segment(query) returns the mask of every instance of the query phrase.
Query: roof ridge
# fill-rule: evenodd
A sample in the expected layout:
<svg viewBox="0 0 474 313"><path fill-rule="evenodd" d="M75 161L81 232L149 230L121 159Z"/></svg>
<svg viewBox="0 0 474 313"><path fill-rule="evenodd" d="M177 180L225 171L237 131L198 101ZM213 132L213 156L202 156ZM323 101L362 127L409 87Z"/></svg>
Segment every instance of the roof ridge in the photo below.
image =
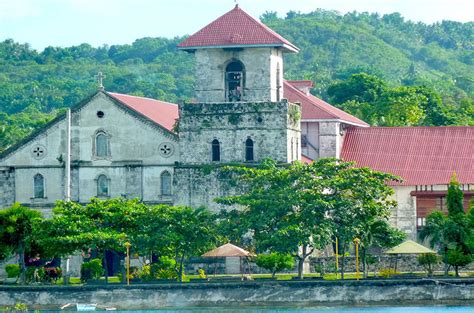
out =
<svg viewBox="0 0 474 313"><path fill-rule="evenodd" d="M290 83L285 80L284 83L288 84L293 90L305 97L309 100L312 100L309 97L309 96L305 94L305 93L301 91L297 88L295 87ZM340 118L334 114L326 109L320 106L317 107L319 108L330 115L335 118ZM311 104L315 106L317 105L311 102Z"/></svg>
<svg viewBox="0 0 474 313"><path fill-rule="evenodd" d="M136 98L149 100L156 101L162 103L169 104L173 105L178 106L178 104L161 100L147 97L137 96L133 95L125 94L114 92L106 92L109 94L114 94L123 96Z"/></svg>

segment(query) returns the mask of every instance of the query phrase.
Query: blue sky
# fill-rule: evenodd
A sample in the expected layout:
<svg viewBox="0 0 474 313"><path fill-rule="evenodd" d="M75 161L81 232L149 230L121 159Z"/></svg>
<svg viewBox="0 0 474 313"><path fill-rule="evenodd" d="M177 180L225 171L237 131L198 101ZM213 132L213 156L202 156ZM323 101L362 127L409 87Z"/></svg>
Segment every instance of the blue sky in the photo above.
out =
<svg viewBox="0 0 474 313"><path fill-rule="evenodd" d="M47 46L71 46L85 42L94 46L131 43L136 39L144 37L172 37L193 33L234 6L234 0L0 0L0 40L11 38L20 43L29 42L34 49L42 49ZM266 11L276 11L280 16L284 16L290 10L305 12L310 12L320 8L338 11L344 13L349 11L389 13L400 12L406 19L431 23L445 19L465 22L474 21L474 0L301 0L239 0L239 6L256 18Z"/></svg>

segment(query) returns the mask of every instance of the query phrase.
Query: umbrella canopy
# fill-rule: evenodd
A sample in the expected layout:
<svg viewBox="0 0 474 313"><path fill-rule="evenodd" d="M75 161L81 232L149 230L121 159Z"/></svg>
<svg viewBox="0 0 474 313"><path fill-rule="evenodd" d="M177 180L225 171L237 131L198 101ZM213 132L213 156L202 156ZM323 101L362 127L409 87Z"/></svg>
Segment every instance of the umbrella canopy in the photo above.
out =
<svg viewBox="0 0 474 313"><path fill-rule="evenodd" d="M252 256L253 254L239 247L229 243L228 243L219 247L207 252L206 253L201 256L203 257L245 257Z"/></svg>
<svg viewBox="0 0 474 313"><path fill-rule="evenodd" d="M436 253L436 252L426 247L411 240L408 240L392 248L385 252L387 254L417 254L432 253Z"/></svg>

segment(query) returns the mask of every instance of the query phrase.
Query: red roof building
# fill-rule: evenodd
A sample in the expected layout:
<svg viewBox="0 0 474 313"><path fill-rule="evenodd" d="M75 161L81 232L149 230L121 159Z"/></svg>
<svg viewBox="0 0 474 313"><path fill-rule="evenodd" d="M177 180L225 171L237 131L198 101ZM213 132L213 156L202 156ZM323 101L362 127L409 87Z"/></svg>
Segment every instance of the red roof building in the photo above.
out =
<svg viewBox="0 0 474 313"><path fill-rule="evenodd" d="M284 93L284 97L288 99L288 101L295 103L297 102L301 104L302 114L302 121L312 121L331 120L338 121L352 125L364 127L370 126L365 122L337 108L314 96L308 93L303 92L298 88L307 88L309 84L308 81L285 81L283 87Z"/></svg>
<svg viewBox="0 0 474 313"><path fill-rule="evenodd" d="M299 50L296 46L281 36L259 21L255 19L241 9L236 4L235 8L215 20L194 34L178 45L178 48L184 50L191 50L207 48L231 48L254 47L280 47L289 52L298 52Z"/></svg>
<svg viewBox="0 0 474 313"><path fill-rule="evenodd" d="M403 178L401 185L411 186L428 185L448 185L453 172L457 173L458 180L462 184L474 184L474 127L452 127L386 127L352 128L347 131L344 140L341 154L341 158L347 161L355 161L358 167L369 167L376 170L393 174Z"/></svg>
<svg viewBox="0 0 474 313"><path fill-rule="evenodd" d="M107 94L124 104L131 109L146 117L157 124L169 131L173 131L173 128L178 118L178 105L171 103L148 98L129 95L109 92Z"/></svg>

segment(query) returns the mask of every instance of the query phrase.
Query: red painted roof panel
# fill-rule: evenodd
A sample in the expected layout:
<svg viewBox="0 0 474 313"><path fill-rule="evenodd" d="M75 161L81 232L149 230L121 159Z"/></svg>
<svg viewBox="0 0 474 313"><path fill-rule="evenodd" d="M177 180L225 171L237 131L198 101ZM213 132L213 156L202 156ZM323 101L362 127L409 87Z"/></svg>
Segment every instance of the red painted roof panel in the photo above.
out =
<svg viewBox="0 0 474 313"><path fill-rule="evenodd" d="M346 133L341 154L341 158L347 161L355 161L358 167L366 167L400 176L404 179L403 185L425 185L448 184L452 173L456 172L461 184L474 184L474 127L452 126L450 127L388 127L350 128Z"/></svg>
<svg viewBox="0 0 474 313"><path fill-rule="evenodd" d="M293 103L297 102L301 103L302 115L302 120L321 119L336 119L360 126L369 126L367 123L335 107L312 95L307 95L295 87L292 83L285 81L283 87L284 93L284 97Z"/></svg>
<svg viewBox="0 0 474 313"><path fill-rule="evenodd" d="M143 115L166 129L173 132L173 127L175 123L178 118L178 105L176 104L166 102L148 98L108 92L107 94L118 100L133 110Z"/></svg>
<svg viewBox="0 0 474 313"><path fill-rule="evenodd" d="M237 6L235 8L215 20L194 34L178 45L177 47L185 50L190 49L194 49L206 47L227 47L250 46L279 46L284 47L289 50L295 52L299 50L296 46L291 43L262 23L252 17Z"/></svg>

